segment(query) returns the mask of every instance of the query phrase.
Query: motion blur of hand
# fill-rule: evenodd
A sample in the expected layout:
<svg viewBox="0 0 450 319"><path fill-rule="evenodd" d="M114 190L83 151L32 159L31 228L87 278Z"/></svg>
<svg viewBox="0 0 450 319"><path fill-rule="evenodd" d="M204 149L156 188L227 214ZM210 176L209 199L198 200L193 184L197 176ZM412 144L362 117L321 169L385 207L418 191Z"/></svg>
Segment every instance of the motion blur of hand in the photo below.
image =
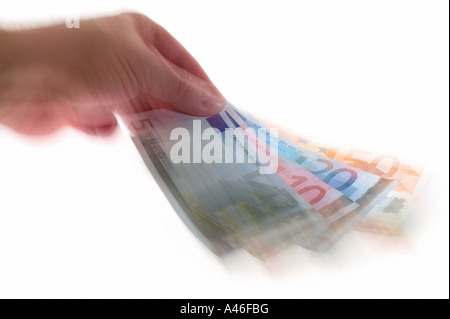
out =
<svg viewBox="0 0 450 319"><path fill-rule="evenodd" d="M163 28L145 16L133 13L127 13L117 16L81 21L80 28L67 28L65 24L42 28L16 31L0 31L0 122L21 133L36 135L50 133L67 124L90 134L109 135L118 126L113 113L128 114L161 107L199 116L207 116L219 112L225 104L225 100L193 57Z"/></svg>

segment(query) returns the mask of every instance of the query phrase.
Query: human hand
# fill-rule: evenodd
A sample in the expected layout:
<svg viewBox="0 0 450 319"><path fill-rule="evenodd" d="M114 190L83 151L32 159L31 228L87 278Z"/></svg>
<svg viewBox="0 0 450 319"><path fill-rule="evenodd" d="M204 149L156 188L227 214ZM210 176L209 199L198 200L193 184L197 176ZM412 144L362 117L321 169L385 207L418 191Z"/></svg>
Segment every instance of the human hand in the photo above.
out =
<svg viewBox="0 0 450 319"><path fill-rule="evenodd" d="M20 132L27 134L45 134L56 130L65 125L70 125L87 133L101 135L109 135L115 129L117 124L114 113L127 114L149 110L155 108L166 108L200 116L212 115L220 111L225 104L225 100L193 57L163 28L145 16L133 13L127 13L116 16L82 21L79 29L68 29L64 24L44 28L15 31L0 31L0 122Z"/></svg>

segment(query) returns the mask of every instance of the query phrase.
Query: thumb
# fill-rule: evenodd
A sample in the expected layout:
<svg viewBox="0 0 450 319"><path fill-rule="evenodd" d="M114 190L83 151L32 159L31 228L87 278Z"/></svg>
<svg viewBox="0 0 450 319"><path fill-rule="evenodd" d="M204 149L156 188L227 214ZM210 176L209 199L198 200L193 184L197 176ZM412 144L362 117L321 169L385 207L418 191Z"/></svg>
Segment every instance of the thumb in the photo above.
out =
<svg viewBox="0 0 450 319"><path fill-rule="evenodd" d="M198 116L207 116L216 114L222 110L226 103L226 100L212 83L201 79L195 76L186 70L179 67L159 55L154 55L149 69L148 79L150 80L150 90L152 95L168 103L177 109L183 112Z"/></svg>

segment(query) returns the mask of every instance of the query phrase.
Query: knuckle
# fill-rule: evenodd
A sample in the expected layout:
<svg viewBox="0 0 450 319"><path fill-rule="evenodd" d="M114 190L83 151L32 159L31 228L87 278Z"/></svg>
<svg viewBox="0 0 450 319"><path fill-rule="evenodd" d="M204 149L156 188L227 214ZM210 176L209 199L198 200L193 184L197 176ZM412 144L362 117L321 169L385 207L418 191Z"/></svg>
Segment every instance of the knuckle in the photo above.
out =
<svg viewBox="0 0 450 319"><path fill-rule="evenodd" d="M127 13L123 13L122 16L128 18L138 21L152 21L145 15L140 13L134 12L125 12Z"/></svg>
<svg viewBox="0 0 450 319"><path fill-rule="evenodd" d="M150 18L143 14L134 12L128 12L120 15L125 20L139 28L143 29L143 30L151 28L154 24L154 23Z"/></svg>
<svg viewBox="0 0 450 319"><path fill-rule="evenodd" d="M132 12L134 13L129 13L131 18L139 24L143 26L150 26L154 24L153 20L141 13L140 13Z"/></svg>

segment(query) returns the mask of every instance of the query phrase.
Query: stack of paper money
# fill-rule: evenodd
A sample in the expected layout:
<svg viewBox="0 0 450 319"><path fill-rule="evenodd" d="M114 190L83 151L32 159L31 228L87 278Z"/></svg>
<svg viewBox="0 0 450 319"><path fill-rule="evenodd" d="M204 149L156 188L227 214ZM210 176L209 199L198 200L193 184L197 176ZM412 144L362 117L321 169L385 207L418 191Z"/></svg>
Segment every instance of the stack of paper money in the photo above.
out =
<svg viewBox="0 0 450 319"><path fill-rule="evenodd" d="M375 156L369 153L359 153L354 150L336 150L274 127L227 104L221 113L207 118L195 117L162 109L121 117L144 161L175 210L186 224L206 246L219 256L237 249L245 249L257 256L266 256L292 245L299 245L305 248L320 251L327 250L349 231L354 228L374 232L395 233L405 218L404 207L420 178L421 171L402 164L395 158L388 158L392 164L387 168L386 156Z"/></svg>

